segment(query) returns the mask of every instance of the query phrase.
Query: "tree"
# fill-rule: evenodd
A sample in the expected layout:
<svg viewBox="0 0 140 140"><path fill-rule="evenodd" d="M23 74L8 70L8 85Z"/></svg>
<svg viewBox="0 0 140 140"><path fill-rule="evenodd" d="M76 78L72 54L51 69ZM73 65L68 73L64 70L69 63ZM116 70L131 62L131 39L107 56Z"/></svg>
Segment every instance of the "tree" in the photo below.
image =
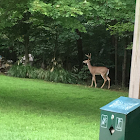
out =
<svg viewBox="0 0 140 140"><path fill-rule="evenodd" d="M133 45L132 61L131 66L131 75L130 80L129 93L129 97L133 98L140 99L140 71L139 73L140 69L140 64L139 66L140 58L140 44L139 46L140 38L140 1L138 0L137 0L136 7L135 22L134 36Z"/></svg>
<svg viewBox="0 0 140 140"><path fill-rule="evenodd" d="M15 4L15 0L11 5L6 5L7 0L2 8L3 14L2 12L1 17L5 15L6 14L8 18L8 20L11 20L11 24L9 25L8 23L7 25L3 27L2 25L4 25L5 24L1 23L1 27L3 29L6 27L13 28L15 27L13 26L17 26L19 27L21 25L22 28L18 28L19 29L18 33L19 33L17 38L22 38L24 46L25 54L26 61L24 62L28 63L29 44L30 42L29 36L31 35L30 30L34 31L32 29L34 23L35 21L36 26L40 26L40 18L41 16L42 18L42 22L44 22L44 17L47 17L52 19L51 22L53 21L54 22L55 21L60 25L65 27L66 28L74 30L77 29L80 31L85 31L85 29L84 27L76 17L79 15L83 15L83 12L88 10L90 6L91 5L87 2L83 3L85 2L73 1L51 1L46 3L46 2L40 0L31 1L27 0L19 4L16 4L17 7L12 7L10 13L7 11L9 7ZM77 4L78 2L78 6Z"/></svg>

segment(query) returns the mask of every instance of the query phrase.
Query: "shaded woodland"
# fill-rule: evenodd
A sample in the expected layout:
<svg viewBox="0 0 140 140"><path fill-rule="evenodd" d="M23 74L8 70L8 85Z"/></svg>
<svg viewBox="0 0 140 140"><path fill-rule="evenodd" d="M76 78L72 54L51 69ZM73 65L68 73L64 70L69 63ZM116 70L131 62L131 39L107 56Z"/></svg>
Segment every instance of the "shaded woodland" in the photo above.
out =
<svg viewBox="0 0 140 140"><path fill-rule="evenodd" d="M26 0L22 1L16 0L11 1L7 0L1 2L0 9L0 55L7 60L13 60L13 66L17 65L21 57L25 56L25 65L28 65L29 61L28 54L32 54L34 57L33 67L39 69L41 68L45 71L53 71L57 69L63 69L71 74L77 74L76 78L78 84L78 79L87 82L91 80L91 76L86 65L85 66L82 61L86 59L85 54L92 53L91 64L94 66L105 66L111 70L109 76L111 79L111 85L120 85L123 87L128 87L129 83L130 73L131 53L133 37L135 8L135 1L129 0L90 0L85 1L77 0L50 0L52 1L44 0ZM101 81L101 78L96 77Z"/></svg>

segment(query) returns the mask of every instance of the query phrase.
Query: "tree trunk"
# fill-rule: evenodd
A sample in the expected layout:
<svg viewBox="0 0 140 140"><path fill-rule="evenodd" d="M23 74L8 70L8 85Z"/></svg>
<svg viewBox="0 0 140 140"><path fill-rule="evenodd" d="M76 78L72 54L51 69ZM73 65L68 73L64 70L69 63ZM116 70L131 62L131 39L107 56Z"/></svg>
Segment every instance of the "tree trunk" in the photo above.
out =
<svg viewBox="0 0 140 140"><path fill-rule="evenodd" d="M132 98L140 99L140 44L139 46L140 38L140 0L137 0L136 3L135 19L134 35L133 44L132 55L131 70L130 80L129 93L129 97Z"/></svg>
<svg viewBox="0 0 140 140"><path fill-rule="evenodd" d="M125 87L126 79L126 70L127 56L127 51L126 47L128 46L124 47L124 55L122 67L122 87ZM126 43L127 43L127 42L126 41Z"/></svg>
<svg viewBox="0 0 140 140"><path fill-rule="evenodd" d="M29 12L27 12L24 14L23 23L24 31L23 29L24 40L25 54L25 64L26 66L29 62L29 54L28 56L29 52L29 37L30 23L26 23L27 20L29 20L31 13Z"/></svg>
<svg viewBox="0 0 140 140"><path fill-rule="evenodd" d="M29 52L29 36L25 36L24 38L25 52L25 64L26 66L29 62L29 54L28 56Z"/></svg>
<svg viewBox="0 0 140 140"><path fill-rule="evenodd" d="M118 65L118 56L117 58L118 54L118 47L117 49L118 45L117 37L115 37L115 43L114 41L115 51L115 85L119 84L118 83L118 78L117 80L118 74L118 67L117 69Z"/></svg>
<svg viewBox="0 0 140 140"><path fill-rule="evenodd" d="M82 37L80 32L77 28L76 30L76 32L79 36L79 39L77 41L77 45L78 55L78 59L79 67L78 70L79 68L79 72L83 66L83 50L82 41Z"/></svg>

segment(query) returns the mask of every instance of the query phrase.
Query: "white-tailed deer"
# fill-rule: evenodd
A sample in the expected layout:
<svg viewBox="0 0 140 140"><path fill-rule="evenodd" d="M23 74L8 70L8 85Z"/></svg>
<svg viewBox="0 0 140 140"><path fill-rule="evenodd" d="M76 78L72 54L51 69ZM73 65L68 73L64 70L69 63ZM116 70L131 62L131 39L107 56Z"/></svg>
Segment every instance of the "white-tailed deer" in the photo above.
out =
<svg viewBox="0 0 140 140"><path fill-rule="evenodd" d="M87 60L83 61L83 63L87 64L89 70L92 75L92 77L91 88L93 85L93 80L95 84L95 89L97 86L96 79L95 75L101 75L104 80L104 82L101 87L102 88L103 88L107 80L108 80L108 90L110 87L110 78L108 77L109 71L110 70L106 67L102 67L98 66L100 67L96 66L92 66L90 62L91 58L91 52L89 56L89 54L85 56L89 57L88 58Z"/></svg>

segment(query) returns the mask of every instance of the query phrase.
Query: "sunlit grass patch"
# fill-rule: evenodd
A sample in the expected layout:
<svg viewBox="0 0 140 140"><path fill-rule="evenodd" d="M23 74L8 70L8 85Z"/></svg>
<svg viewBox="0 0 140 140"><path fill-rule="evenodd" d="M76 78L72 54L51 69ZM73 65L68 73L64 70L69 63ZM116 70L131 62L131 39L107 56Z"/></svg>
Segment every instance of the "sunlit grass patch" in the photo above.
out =
<svg viewBox="0 0 140 140"><path fill-rule="evenodd" d="M4 76L0 75L0 79L0 138L3 140L99 140L100 118L100 107L121 96L127 96L127 93L117 92L112 91L104 89L98 89L86 87L78 85L63 84L47 82L39 80L23 79Z"/></svg>

